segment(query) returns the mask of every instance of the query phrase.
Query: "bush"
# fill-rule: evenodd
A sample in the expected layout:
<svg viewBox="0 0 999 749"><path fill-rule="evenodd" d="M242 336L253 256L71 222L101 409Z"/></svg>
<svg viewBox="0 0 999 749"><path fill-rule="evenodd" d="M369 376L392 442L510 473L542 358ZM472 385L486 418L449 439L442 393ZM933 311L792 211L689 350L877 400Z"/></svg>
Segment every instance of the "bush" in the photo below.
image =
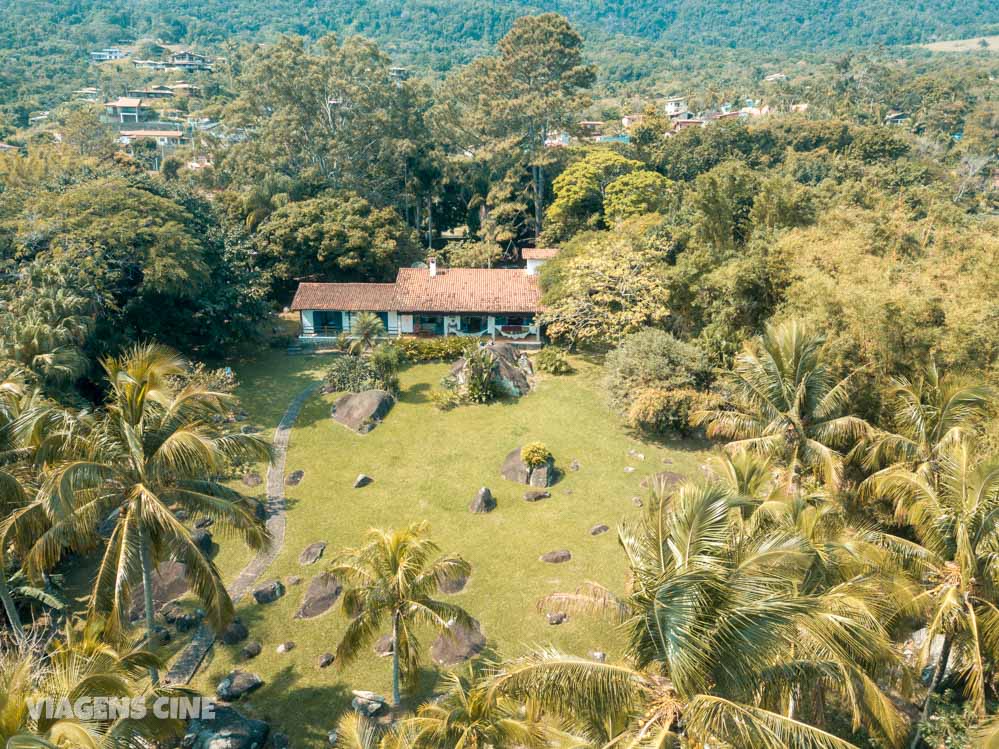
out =
<svg viewBox="0 0 999 749"><path fill-rule="evenodd" d="M704 388L710 381L711 368L707 356L695 345L678 340L668 333L658 329L646 329L625 337L617 349L608 354L605 364L605 384L612 406L624 415L628 414L633 401L642 391L650 389L667 390Z"/></svg>
<svg viewBox="0 0 999 749"><path fill-rule="evenodd" d="M232 394L239 385L233 370L229 367L214 369L208 369L201 361L191 365L186 372L169 378L172 385L178 389L193 385L204 388L216 393Z"/></svg>
<svg viewBox="0 0 999 749"><path fill-rule="evenodd" d="M418 363L444 361L449 362L454 361L463 356L477 345L477 339L470 337L448 336L447 337L425 338L400 338L395 344L409 362Z"/></svg>
<svg viewBox="0 0 999 749"><path fill-rule="evenodd" d="M543 466L553 459L552 454L544 444L540 442L532 442L525 445L521 448L521 458L524 463L532 468Z"/></svg>
<svg viewBox="0 0 999 749"><path fill-rule="evenodd" d="M494 377L495 359L494 355L486 349L477 349L467 353L465 358L466 362L465 370L464 393L465 397L469 402L478 403L488 403L495 399L499 394L498 386Z"/></svg>
<svg viewBox="0 0 999 749"><path fill-rule="evenodd" d="M430 398L431 402L435 408L441 411L449 411L463 403L463 399L460 393L454 389L441 389L430 392Z"/></svg>
<svg viewBox="0 0 999 749"><path fill-rule="evenodd" d="M375 371L369 360L358 356L345 355L336 357L327 371L325 378L325 392L359 392L375 388L379 386Z"/></svg>
<svg viewBox="0 0 999 749"><path fill-rule="evenodd" d="M550 374L557 375L567 374L572 372L572 368L568 360L566 352L562 349L551 346L541 350L535 357L534 364L537 370Z"/></svg>
<svg viewBox="0 0 999 749"><path fill-rule="evenodd" d="M380 383L382 388L390 392L397 393L399 388L399 380L398 373L401 368L403 359L402 352L393 344L381 344L372 351L368 360L376 379Z"/></svg>
<svg viewBox="0 0 999 749"><path fill-rule="evenodd" d="M631 404L626 417L628 427L659 435L673 433L685 436L690 434L694 431L690 421L691 415L698 410L715 408L720 405L721 398L717 395L688 388L667 389L661 388L650 388L639 392Z"/></svg>

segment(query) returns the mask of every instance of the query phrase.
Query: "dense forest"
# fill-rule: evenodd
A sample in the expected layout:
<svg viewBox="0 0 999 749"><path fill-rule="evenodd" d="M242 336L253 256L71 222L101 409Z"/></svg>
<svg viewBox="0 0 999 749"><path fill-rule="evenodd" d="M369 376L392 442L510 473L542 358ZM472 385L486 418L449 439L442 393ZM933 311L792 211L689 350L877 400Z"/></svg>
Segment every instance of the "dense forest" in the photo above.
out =
<svg viewBox="0 0 999 749"><path fill-rule="evenodd" d="M154 727L102 722L79 732L30 719L23 694L75 695L107 677L123 695L159 689L163 617L152 612L152 568L182 560L206 628L228 633L236 610L219 568L195 538L205 518L226 544L267 545L266 513L238 480L273 452L234 400L239 361L297 347L281 316L301 281L384 282L433 258L447 268L523 268L525 247L558 247L540 272L546 347L534 360L553 383L582 363L598 371L602 406L626 433L659 446L693 438L714 454L682 483L652 482L639 519L618 531L628 584L606 579L540 601L561 615L605 614L625 645L616 662L549 649L496 653L469 671L442 676L420 662L420 635L470 620L464 608L437 595L470 571L466 559L439 551L422 524L365 534L360 547L330 551L347 621L327 664L350 664L390 626L393 706L377 724L347 710L326 743L347 748L682 747L939 747L997 740L999 688L999 128L998 61L987 49L959 55L837 50L776 57L771 48L909 43L990 31L995 3L776 3L683 5L550 3L570 18L524 5L339 4L334 7L220 3L44 3L26 0L0 19L4 121L0 122L0 556L2 738L85 747L147 747ZM490 356L448 340L387 340L380 319L370 314L352 340L345 336L326 375L326 395L376 386L392 395L406 366L462 357L470 374L461 391L450 374L421 401L443 413L499 401ZM147 51L177 41L215 55L214 67L184 74L87 60L88 51L126 36ZM177 128L173 144L131 132L111 100L135 88L179 83L199 92L174 96L141 127ZM76 592L85 624L53 594L60 573L85 555L96 555L95 573ZM618 55L648 51L648 73L630 81ZM672 117L662 99L681 92L692 110ZM544 445L524 446L537 468L554 460ZM37 632L65 613L58 635L38 645ZM695 43L714 68L677 55ZM69 94L84 83L99 89L89 100Z"/></svg>

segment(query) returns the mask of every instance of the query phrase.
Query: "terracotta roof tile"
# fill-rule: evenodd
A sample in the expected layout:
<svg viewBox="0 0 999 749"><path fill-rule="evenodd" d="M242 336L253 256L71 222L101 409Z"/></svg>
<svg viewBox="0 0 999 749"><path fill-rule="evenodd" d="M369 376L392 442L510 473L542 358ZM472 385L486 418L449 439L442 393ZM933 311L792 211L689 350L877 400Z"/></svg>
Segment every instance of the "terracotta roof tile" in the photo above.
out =
<svg viewBox="0 0 999 749"><path fill-rule="evenodd" d="M394 309L392 302L396 285L392 283L300 283L291 306L291 310L335 310L358 311L381 311Z"/></svg>
<svg viewBox="0 0 999 749"><path fill-rule="evenodd" d="M484 312L541 312L541 293L536 276L529 276L523 269L474 269L460 268L438 269L436 276L431 277L428 270L417 268L404 268L399 271L396 282L395 309L402 312Z"/></svg>
<svg viewBox="0 0 999 749"><path fill-rule="evenodd" d="M559 250L558 248L526 248L522 250L522 255L525 260L546 260L554 258L558 254Z"/></svg>

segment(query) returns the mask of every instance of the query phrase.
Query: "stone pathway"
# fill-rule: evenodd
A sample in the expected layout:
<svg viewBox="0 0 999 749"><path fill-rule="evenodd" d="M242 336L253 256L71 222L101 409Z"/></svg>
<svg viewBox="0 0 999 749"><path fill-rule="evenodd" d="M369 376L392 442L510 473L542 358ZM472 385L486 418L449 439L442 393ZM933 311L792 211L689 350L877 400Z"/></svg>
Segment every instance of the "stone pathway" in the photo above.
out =
<svg viewBox="0 0 999 749"><path fill-rule="evenodd" d="M267 494L266 508L268 517L266 525L270 535L270 543L255 556L240 573L227 590L234 604L249 591L264 571L273 561L283 548L286 525L284 489L284 479L287 449L292 429L303 405L307 399L319 386L313 385L297 395L290 404L277 427L272 443L273 459L268 469L266 488ZM191 680L217 638L210 626L202 624L195 633L191 641L179 654L163 681L168 684L186 684Z"/></svg>

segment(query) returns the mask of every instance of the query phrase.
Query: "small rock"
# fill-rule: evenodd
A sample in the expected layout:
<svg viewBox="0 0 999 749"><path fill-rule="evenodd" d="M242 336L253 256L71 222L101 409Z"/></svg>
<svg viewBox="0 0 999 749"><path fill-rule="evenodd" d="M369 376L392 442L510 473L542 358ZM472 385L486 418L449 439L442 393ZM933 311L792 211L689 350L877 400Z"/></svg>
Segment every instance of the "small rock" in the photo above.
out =
<svg viewBox="0 0 999 749"><path fill-rule="evenodd" d="M632 502L634 506L639 508L643 507L643 501L640 497L636 496L635 496L633 497L632 498Z"/></svg>
<svg viewBox="0 0 999 749"><path fill-rule="evenodd" d="M563 549L547 552L540 557L540 561L552 564L558 564L568 562L572 557L571 552Z"/></svg>
<svg viewBox="0 0 999 749"><path fill-rule="evenodd" d="M285 589L283 584L278 580L272 580L259 586L253 590L253 596L257 603L262 604L273 602L285 594Z"/></svg>
<svg viewBox="0 0 999 749"><path fill-rule="evenodd" d="M182 616L186 613L183 607L175 601L171 601L161 609L161 614L166 622L169 624L173 624Z"/></svg>
<svg viewBox="0 0 999 749"><path fill-rule="evenodd" d="M201 518L196 521L194 525L195 529L204 529L210 527L214 523L214 519L209 517Z"/></svg>
<svg viewBox="0 0 999 749"><path fill-rule="evenodd" d="M568 615L564 612L553 612L548 614L547 615L547 620L549 625L559 625L563 623L568 620Z"/></svg>
<svg viewBox="0 0 999 749"><path fill-rule="evenodd" d="M226 701L236 700L244 695L257 689L264 683L261 677L255 674L238 670L234 670L217 685L216 693L219 698Z"/></svg>
<svg viewBox="0 0 999 749"><path fill-rule="evenodd" d="M282 654L287 653L294 649L296 646L295 642L291 641L287 641L278 645L276 649L276 653Z"/></svg>
<svg viewBox="0 0 999 749"><path fill-rule="evenodd" d="M241 654L244 659L252 659L259 655L262 651L262 644L258 641L250 641L244 645L241 651Z"/></svg>
<svg viewBox="0 0 999 749"><path fill-rule="evenodd" d="M606 653L599 651L594 651L590 654L592 659L600 663L606 663Z"/></svg>
<svg viewBox="0 0 999 749"><path fill-rule="evenodd" d="M245 485L249 487L258 487L262 482L262 478L257 472L253 471L243 474L242 480Z"/></svg>
<svg viewBox="0 0 999 749"><path fill-rule="evenodd" d="M644 461L645 457L643 453L639 452L634 449L628 449L628 455L638 460Z"/></svg>
<svg viewBox="0 0 999 749"><path fill-rule="evenodd" d="M659 492L664 492L675 485L684 482L684 475L670 471L662 471L654 474L643 479L640 483L641 488L653 488Z"/></svg>
<svg viewBox="0 0 999 749"><path fill-rule="evenodd" d="M469 506L469 512L476 514L483 514L488 513L496 508L496 501L488 488L482 486L478 491L476 496Z"/></svg>
<svg viewBox="0 0 999 749"><path fill-rule="evenodd" d="M362 473L358 475L353 484L353 488L361 488L368 485L374 481L370 476Z"/></svg>
<svg viewBox="0 0 999 749"><path fill-rule="evenodd" d="M289 475L286 480L286 486L295 486L299 485L304 477L304 470L296 470Z"/></svg>
<svg viewBox="0 0 999 749"><path fill-rule="evenodd" d="M338 742L338 733L336 729L332 729L327 734L327 741L330 747L335 747Z"/></svg>
<svg viewBox="0 0 999 749"><path fill-rule="evenodd" d="M285 581L288 586L296 586L300 584L302 580L301 576L294 575L286 577Z"/></svg>
<svg viewBox="0 0 999 749"><path fill-rule="evenodd" d="M182 522L188 520L190 515L188 511L183 509L179 509L174 512L176 519Z"/></svg>
<svg viewBox="0 0 999 749"><path fill-rule="evenodd" d="M662 461L664 465L670 465L674 464L672 459L668 457L664 457Z"/></svg>
<svg viewBox="0 0 999 749"><path fill-rule="evenodd" d="M245 640L249 634L249 630L243 622L238 619L234 619L224 631L221 637L224 644L233 645Z"/></svg>
<svg viewBox="0 0 999 749"><path fill-rule="evenodd" d="M569 465L569 470L573 472L578 472L581 466L578 460L573 459Z"/></svg>
<svg viewBox="0 0 999 749"><path fill-rule="evenodd" d="M536 490L530 490L524 493L524 500L530 502L534 502L551 497L550 491L538 489Z"/></svg>
<svg viewBox="0 0 999 749"><path fill-rule="evenodd" d="M166 627L160 626L155 626L150 639L152 648L164 645L170 642L172 638L170 631ZM37 624L38 619L36 619Z"/></svg>
<svg viewBox="0 0 999 749"><path fill-rule="evenodd" d="M382 711L385 707L387 702L385 698L372 692L364 690L354 690L353 693L352 705L353 709L360 713L369 717L373 717Z"/></svg>
<svg viewBox="0 0 999 749"><path fill-rule="evenodd" d="M317 541L306 547L300 554L298 560L300 565L309 565L313 564L321 559L327 544L321 541Z"/></svg>
<svg viewBox="0 0 999 749"><path fill-rule="evenodd" d="M262 521L268 521L270 514L267 505L263 502L258 500L254 507L254 513L257 518Z"/></svg>
<svg viewBox="0 0 999 749"><path fill-rule="evenodd" d="M590 535L595 536L600 535L609 531L609 527L605 524L597 524L589 530Z"/></svg>
<svg viewBox="0 0 999 749"><path fill-rule="evenodd" d="M255 434L261 432L262 430L259 426L251 425L243 425L240 430L244 435Z"/></svg>
<svg viewBox="0 0 999 749"><path fill-rule="evenodd" d="M386 657L392 655L393 651L392 635L387 634L380 637L373 646L373 650L375 654L381 657Z"/></svg>
<svg viewBox="0 0 999 749"><path fill-rule="evenodd" d="M200 609L183 613L175 619L174 624L179 632L183 633L195 629L201 622L204 617L204 612Z"/></svg>
<svg viewBox="0 0 999 749"><path fill-rule="evenodd" d="M636 469L631 466L627 466L623 469L625 473L633 473Z"/></svg>
<svg viewBox="0 0 999 749"><path fill-rule="evenodd" d="M324 669L328 667L333 663L335 659L335 655L331 652L327 652L320 655L317 661L317 665L319 669Z"/></svg>

